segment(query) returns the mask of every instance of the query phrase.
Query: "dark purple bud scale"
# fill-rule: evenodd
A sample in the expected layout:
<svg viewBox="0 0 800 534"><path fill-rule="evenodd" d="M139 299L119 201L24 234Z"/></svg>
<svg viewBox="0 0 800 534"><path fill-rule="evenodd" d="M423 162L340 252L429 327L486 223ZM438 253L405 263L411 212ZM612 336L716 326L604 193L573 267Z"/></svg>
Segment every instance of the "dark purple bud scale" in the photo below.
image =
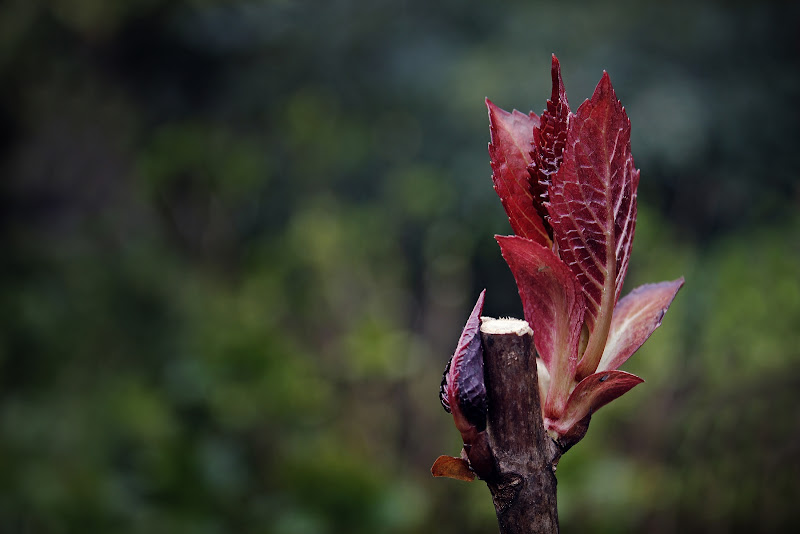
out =
<svg viewBox="0 0 800 534"><path fill-rule="evenodd" d="M439 398L442 405L444 409L447 413L451 413L447 390L447 379L450 371L450 367L452 362L452 357L448 361L442 377L439 393Z"/></svg>
<svg viewBox="0 0 800 534"><path fill-rule="evenodd" d="M469 423L475 426L479 432L486 429L487 407L487 400L484 375L483 349L480 335L475 335L467 346L466 353L460 362L455 388L460 410Z"/></svg>
<svg viewBox="0 0 800 534"><path fill-rule="evenodd" d="M484 292L482 292L464 328L456 350L446 367L439 392L440 400L445 410L453 415L455 423L463 435L474 435L474 431L482 432L486 427L487 408L486 391L484 381L483 349L480 334L480 317L484 300Z"/></svg>

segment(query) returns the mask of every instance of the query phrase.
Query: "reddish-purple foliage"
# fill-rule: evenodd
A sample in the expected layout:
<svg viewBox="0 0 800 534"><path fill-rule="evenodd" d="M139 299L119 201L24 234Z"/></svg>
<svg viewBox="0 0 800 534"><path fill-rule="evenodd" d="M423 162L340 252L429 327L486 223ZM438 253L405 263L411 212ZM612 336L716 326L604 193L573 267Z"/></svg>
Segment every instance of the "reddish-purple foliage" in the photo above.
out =
<svg viewBox="0 0 800 534"><path fill-rule="evenodd" d="M494 184L516 236L497 237L503 255L516 279L526 319L534 332L534 343L543 364L540 368L540 389L547 394L542 404L545 427L555 439L578 434L578 425L596 410L643 381L639 377L615 369L625 362L660 324L662 318L684 280L641 286L619 301L630 255L636 220L636 195L640 171L634 167L630 146L630 122L613 89L608 74L604 73L592 96L573 113L569 109L558 61L553 55L552 71L553 91L542 116L503 111L487 100L491 130L490 152ZM523 151L528 142L530 153Z"/></svg>

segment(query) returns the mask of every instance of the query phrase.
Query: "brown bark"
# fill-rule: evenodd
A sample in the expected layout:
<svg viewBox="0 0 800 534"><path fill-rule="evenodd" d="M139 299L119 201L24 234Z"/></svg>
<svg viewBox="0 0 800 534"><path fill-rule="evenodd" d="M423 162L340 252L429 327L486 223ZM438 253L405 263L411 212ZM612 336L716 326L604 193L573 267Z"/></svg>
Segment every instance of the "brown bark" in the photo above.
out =
<svg viewBox="0 0 800 534"><path fill-rule="evenodd" d="M559 446L545 433L541 414L535 350L530 329L524 321L512 320L495 320L484 317L481 329L484 351L484 371L488 402L488 443L495 460L495 473L486 481L493 498L501 534L558 533L555 466L560 455Z"/></svg>

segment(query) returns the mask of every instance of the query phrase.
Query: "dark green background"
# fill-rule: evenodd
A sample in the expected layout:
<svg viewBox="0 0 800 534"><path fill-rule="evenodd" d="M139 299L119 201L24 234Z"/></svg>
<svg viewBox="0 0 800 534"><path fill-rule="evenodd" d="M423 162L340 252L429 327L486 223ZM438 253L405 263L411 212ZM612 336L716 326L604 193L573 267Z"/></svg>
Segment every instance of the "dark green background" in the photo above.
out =
<svg viewBox="0 0 800 534"><path fill-rule="evenodd" d="M541 111L549 94L549 54L558 53L573 109L589 96L605 68L631 118L633 152L641 174L637 233L626 287L685 276L687 281L659 331L625 367L648 381L597 414L587 437L558 466L560 512L564 532L784 532L800 518L800 187L797 155L800 82L797 2L669 2L563 3L406 0L317 1L10 0L0 4L0 529L16 533L483 533L497 530L486 486L431 478L428 470L436 455L459 453L458 433L436 399L440 376L479 289L487 288L487 315L522 315L515 287L492 235L511 231L490 181L486 95L503 108Z"/></svg>

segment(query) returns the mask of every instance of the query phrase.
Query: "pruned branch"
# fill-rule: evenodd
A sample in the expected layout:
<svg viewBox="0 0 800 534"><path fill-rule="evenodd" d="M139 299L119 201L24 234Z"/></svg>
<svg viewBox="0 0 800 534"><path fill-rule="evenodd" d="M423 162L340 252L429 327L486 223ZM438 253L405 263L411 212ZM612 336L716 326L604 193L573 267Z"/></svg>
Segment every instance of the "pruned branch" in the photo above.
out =
<svg viewBox="0 0 800 534"><path fill-rule="evenodd" d="M555 466L560 455L559 448L544 430L538 384L536 358L531 331L526 322L519 320L482 318L481 333L484 349L484 364L488 406L488 442L496 462L496 473L487 482L493 498L501 534L558 533Z"/></svg>

